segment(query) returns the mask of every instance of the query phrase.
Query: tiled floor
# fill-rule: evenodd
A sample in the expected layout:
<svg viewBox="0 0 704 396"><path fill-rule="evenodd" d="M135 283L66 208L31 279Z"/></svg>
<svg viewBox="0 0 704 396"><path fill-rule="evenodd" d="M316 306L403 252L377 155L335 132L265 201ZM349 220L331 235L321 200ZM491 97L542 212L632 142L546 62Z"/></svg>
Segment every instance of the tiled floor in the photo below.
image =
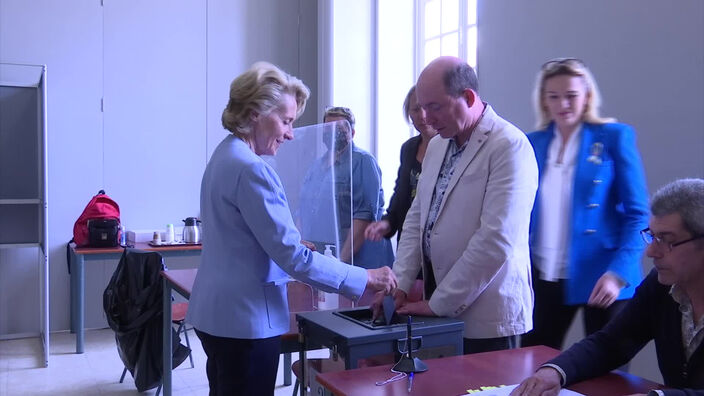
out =
<svg viewBox="0 0 704 396"><path fill-rule="evenodd" d="M37 338L31 338L0 341L0 396L29 395L139 395L129 372L123 383L118 383L123 366L117 352L113 330L107 329L86 331L84 354L75 354L75 335L65 332L52 334L49 367L45 368L40 360L41 348ZM208 383L205 371L206 358L198 339L192 332L188 332L193 352L195 368L191 369L188 359L173 371L173 395L208 395ZM293 386L283 386L283 355L280 360L279 371L275 396L288 396L292 394ZM329 356L328 350L310 352L309 357L324 357ZM143 393L143 395L154 395L156 389ZM293 355L293 361L297 360L297 355Z"/></svg>

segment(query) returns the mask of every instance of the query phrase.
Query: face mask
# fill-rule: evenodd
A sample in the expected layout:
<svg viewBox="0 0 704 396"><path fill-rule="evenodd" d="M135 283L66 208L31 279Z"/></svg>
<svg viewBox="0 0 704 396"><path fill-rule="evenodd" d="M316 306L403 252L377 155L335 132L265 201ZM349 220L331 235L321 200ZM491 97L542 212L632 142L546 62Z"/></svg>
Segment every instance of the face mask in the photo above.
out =
<svg viewBox="0 0 704 396"><path fill-rule="evenodd" d="M332 142L334 146L334 151L339 152L345 149L348 145L351 140L351 134L346 125L341 124L343 123L339 123L334 125L335 131L335 135L333 143L329 132L325 134L323 139L325 144L329 149Z"/></svg>

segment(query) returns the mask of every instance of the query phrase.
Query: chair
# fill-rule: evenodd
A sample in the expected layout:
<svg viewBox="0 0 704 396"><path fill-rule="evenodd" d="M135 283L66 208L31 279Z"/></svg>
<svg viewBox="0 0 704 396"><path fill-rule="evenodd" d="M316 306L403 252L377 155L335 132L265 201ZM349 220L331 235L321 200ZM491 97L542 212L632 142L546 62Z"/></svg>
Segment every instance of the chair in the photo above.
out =
<svg viewBox="0 0 704 396"><path fill-rule="evenodd" d="M306 371L310 384L311 373L314 369L317 373L337 371L342 369L340 364L327 364L335 359L329 358L318 358L314 359L307 359L309 368ZM395 361L395 353L383 354L385 355L374 356L359 360L358 367L369 367L387 364L393 364ZM371 305L376 292L366 290L356 303L340 295L340 307L345 308ZM412 302L421 301L423 297L424 283L422 279L418 279L413 285L407 296L407 301ZM301 373L301 361L299 360L290 365L291 371L296 376L296 380L293 392L293 396L297 395L300 384L299 380Z"/></svg>
<svg viewBox="0 0 704 396"><path fill-rule="evenodd" d="M293 313L300 312L308 312L314 310L315 295L313 287L300 281L290 281L287 286L287 295L289 307L289 312Z"/></svg>
<svg viewBox="0 0 704 396"><path fill-rule="evenodd" d="M103 306L109 326L115 332L116 344L120 356L126 368L133 373L135 386L140 393L161 386L162 374L159 368L161 351L163 292L160 272L165 269L161 255L157 252L150 252L126 248L103 294ZM172 358L172 367L177 367L188 357L190 350L179 342L174 348ZM179 338L175 330L171 329L175 339ZM124 370L120 382L124 381Z"/></svg>
<svg viewBox="0 0 704 396"><path fill-rule="evenodd" d="M186 302L172 304L172 323L178 326L176 331L177 335L183 334L185 338L187 347L190 349L190 342L188 336L187 331L192 329L186 328L185 323L185 319L188 308L188 303ZM127 368L125 366L122 373L120 378L119 383L123 382L127 372ZM194 364L192 355L192 351L189 350L188 358L189 356L190 364L191 368L194 368ZM160 384L155 394L157 396L160 394L161 386Z"/></svg>
<svg viewBox="0 0 704 396"><path fill-rule="evenodd" d="M186 314L188 309L188 303L186 302L172 304L172 323L178 326L177 329L177 334L179 335L183 333L186 342L187 348L191 349L187 331L194 328L186 328L185 323ZM192 354L192 352L189 352L189 359L191 368L194 368L194 364Z"/></svg>
<svg viewBox="0 0 704 396"><path fill-rule="evenodd" d="M291 385L292 381L291 372L292 372L291 353L299 351L297 323L295 317L295 313L300 312L309 312L314 310L315 296L314 290L310 285L297 281L292 281L287 284L287 295L289 307L290 319L290 327L289 331L281 336L282 345L281 350L284 356L283 369L285 386Z"/></svg>

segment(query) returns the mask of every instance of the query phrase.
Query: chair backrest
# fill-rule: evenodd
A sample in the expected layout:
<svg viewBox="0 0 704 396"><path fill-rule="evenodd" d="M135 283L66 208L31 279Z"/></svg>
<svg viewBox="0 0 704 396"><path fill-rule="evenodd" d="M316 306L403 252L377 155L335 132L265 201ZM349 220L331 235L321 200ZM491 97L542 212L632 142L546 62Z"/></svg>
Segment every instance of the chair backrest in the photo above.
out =
<svg viewBox="0 0 704 396"><path fill-rule="evenodd" d="M299 281L292 281L287 283L287 291L289 308L289 312L308 312L314 310L315 295L312 286Z"/></svg>
<svg viewBox="0 0 704 396"><path fill-rule="evenodd" d="M133 249L125 249L121 258L103 294L103 306L109 326L115 331L121 333L135 331L162 313L162 285L160 273L164 268L162 255L157 252L150 252Z"/></svg>
<svg viewBox="0 0 704 396"><path fill-rule="evenodd" d="M125 367L132 373L137 391L142 392L160 385L162 378L162 349L163 325L162 321L163 305L163 285L160 273L164 268L162 256L157 252L147 252L134 249L126 249L103 295L103 305L110 327L115 331L118 353ZM171 329L175 347L172 356L172 367L177 367L188 357L190 349L180 344L180 339L175 330Z"/></svg>

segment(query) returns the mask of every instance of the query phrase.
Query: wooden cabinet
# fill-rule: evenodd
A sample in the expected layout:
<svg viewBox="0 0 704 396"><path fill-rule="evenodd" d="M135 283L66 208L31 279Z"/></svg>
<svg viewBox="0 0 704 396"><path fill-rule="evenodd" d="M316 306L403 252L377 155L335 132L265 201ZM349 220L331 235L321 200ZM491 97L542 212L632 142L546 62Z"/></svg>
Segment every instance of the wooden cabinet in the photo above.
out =
<svg viewBox="0 0 704 396"><path fill-rule="evenodd" d="M39 329L37 333L42 343L44 363L48 366L49 340L48 274L49 268L47 246L47 214L46 95L46 67L39 65L28 65L0 63L0 249L36 249L38 266ZM3 270L2 258L10 255L0 255L0 275Z"/></svg>

